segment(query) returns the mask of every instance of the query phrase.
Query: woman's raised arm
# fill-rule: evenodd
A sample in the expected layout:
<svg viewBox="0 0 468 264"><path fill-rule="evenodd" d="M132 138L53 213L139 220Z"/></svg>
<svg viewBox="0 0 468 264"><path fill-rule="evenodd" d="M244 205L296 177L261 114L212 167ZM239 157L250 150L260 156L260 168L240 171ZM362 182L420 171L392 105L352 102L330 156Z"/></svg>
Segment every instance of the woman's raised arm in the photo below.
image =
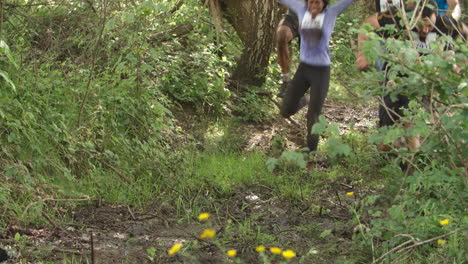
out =
<svg viewBox="0 0 468 264"><path fill-rule="evenodd" d="M305 0L279 0L280 3L286 6L290 9L297 14L304 12L305 9L306 11L307 4Z"/></svg>

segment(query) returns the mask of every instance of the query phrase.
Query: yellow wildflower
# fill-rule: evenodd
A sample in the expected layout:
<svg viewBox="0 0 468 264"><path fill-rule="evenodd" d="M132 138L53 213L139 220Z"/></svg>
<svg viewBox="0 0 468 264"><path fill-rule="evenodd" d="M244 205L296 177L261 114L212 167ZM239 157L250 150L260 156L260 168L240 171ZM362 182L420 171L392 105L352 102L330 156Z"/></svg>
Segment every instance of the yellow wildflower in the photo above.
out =
<svg viewBox="0 0 468 264"><path fill-rule="evenodd" d="M227 252L227 256L230 257L235 257L237 255L237 251L234 249L229 250Z"/></svg>
<svg viewBox="0 0 468 264"><path fill-rule="evenodd" d="M278 255L282 253L282 249L277 247L271 247L270 250L271 253Z"/></svg>
<svg viewBox="0 0 468 264"><path fill-rule="evenodd" d="M169 256L170 255L174 255L175 254L182 248L183 244L181 243L176 243L178 244L174 244L168 251Z"/></svg>
<svg viewBox="0 0 468 264"><path fill-rule="evenodd" d="M448 220L450 219L446 219L439 221L439 224L442 226L448 225L450 221Z"/></svg>
<svg viewBox="0 0 468 264"><path fill-rule="evenodd" d="M353 196L354 194L354 192L347 192L346 195L349 196Z"/></svg>
<svg viewBox="0 0 468 264"><path fill-rule="evenodd" d="M294 258L296 255L297 254L293 251L289 249L284 251L283 250L282 256L287 259Z"/></svg>
<svg viewBox="0 0 468 264"><path fill-rule="evenodd" d="M261 252L265 251L266 247L265 249L265 246L261 245L255 248L256 252Z"/></svg>
<svg viewBox="0 0 468 264"><path fill-rule="evenodd" d="M215 236L216 232L215 230L211 229L206 229L200 236L201 239L209 238L213 238Z"/></svg>
<svg viewBox="0 0 468 264"><path fill-rule="evenodd" d="M447 241L443 239L438 239L437 242L438 245L442 245L446 244Z"/></svg>
<svg viewBox="0 0 468 264"><path fill-rule="evenodd" d="M208 213L201 213L198 217L198 218L200 221L204 221L208 219L210 216L210 214Z"/></svg>

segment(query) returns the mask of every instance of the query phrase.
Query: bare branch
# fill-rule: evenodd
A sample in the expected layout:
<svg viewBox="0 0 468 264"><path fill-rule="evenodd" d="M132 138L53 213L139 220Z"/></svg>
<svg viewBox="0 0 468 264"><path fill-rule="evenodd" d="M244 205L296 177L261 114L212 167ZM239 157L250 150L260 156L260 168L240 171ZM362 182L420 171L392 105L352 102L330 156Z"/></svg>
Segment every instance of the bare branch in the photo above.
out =
<svg viewBox="0 0 468 264"><path fill-rule="evenodd" d="M374 264L378 263L384 260L389 254L394 253L394 252L399 253L406 250L412 249L419 246L430 243L439 239L441 239L454 234L458 232L463 230L468 229L468 227L462 227L464 228L460 228L453 231L440 236L435 237L424 241L418 242L413 237L409 240L395 247L383 255L373 262L371 263ZM405 247L407 245L412 243L414 243L413 245Z"/></svg>
<svg viewBox="0 0 468 264"><path fill-rule="evenodd" d="M151 42L163 42L168 41L175 38L181 37L189 33L194 29L193 25L189 22L184 22L180 24L179 24L165 32L163 32L149 38L148 41Z"/></svg>

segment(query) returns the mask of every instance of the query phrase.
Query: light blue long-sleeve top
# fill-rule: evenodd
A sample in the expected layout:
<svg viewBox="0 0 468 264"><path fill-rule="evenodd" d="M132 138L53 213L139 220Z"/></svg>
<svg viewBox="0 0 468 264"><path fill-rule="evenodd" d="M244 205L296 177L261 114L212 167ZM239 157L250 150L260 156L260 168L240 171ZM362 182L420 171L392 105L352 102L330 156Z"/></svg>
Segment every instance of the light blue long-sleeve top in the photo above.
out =
<svg viewBox="0 0 468 264"><path fill-rule="evenodd" d="M329 41L334 28L337 16L346 10L355 0L341 0L337 3L325 9L314 19L312 18L310 13L307 8L307 3L303 0L280 0L280 2L295 12L298 16L301 40L300 51L300 61L313 66L330 66L330 60Z"/></svg>

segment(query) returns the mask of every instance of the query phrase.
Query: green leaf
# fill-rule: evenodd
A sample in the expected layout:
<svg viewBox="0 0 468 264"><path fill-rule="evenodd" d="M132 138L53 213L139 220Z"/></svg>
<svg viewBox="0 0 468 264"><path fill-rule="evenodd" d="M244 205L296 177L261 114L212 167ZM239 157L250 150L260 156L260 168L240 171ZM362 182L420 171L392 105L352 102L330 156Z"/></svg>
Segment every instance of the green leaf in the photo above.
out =
<svg viewBox="0 0 468 264"><path fill-rule="evenodd" d="M327 125L327 121L323 115L319 116L319 122L314 124L312 128L312 133L315 134L319 134L323 133L326 129Z"/></svg>
<svg viewBox="0 0 468 264"><path fill-rule="evenodd" d="M279 160L275 158L272 158L268 159L266 163L267 169L269 172L273 172L276 167L279 163Z"/></svg>
<svg viewBox="0 0 468 264"><path fill-rule="evenodd" d="M281 156L281 159L285 160L287 163L294 164L298 166L303 169L306 168L306 163L303 154L295 151L289 150L288 151L284 151Z"/></svg>
<svg viewBox="0 0 468 264"><path fill-rule="evenodd" d="M16 87L12 81L11 81L6 73L2 71L0 71L0 76L3 77L4 80L12 87L13 91L17 92L16 91Z"/></svg>
<svg viewBox="0 0 468 264"><path fill-rule="evenodd" d="M362 27L364 30L369 31L373 31L374 29L369 23L365 23Z"/></svg>
<svg viewBox="0 0 468 264"><path fill-rule="evenodd" d="M340 134L339 124L335 123L332 123L331 125L330 123L327 129L327 133L328 131L330 135L337 136Z"/></svg>
<svg viewBox="0 0 468 264"><path fill-rule="evenodd" d="M114 29L116 24L115 21L115 20L116 19L112 18L108 20L105 26L105 30L103 31L108 32Z"/></svg>
<svg viewBox="0 0 468 264"><path fill-rule="evenodd" d="M377 217L383 216L382 215L382 211L375 211L377 212L373 212L372 215L372 216Z"/></svg>
<svg viewBox="0 0 468 264"><path fill-rule="evenodd" d="M335 138L331 138L326 142L325 147L327 150L330 157L334 158L340 156L349 156L351 153L351 148L348 144L342 143L339 139Z"/></svg>
<svg viewBox="0 0 468 264"><path fill-rule="evenodd" d="M332 232L332 230L330 229L328 229L324 231L318 236L321 238L323 238L331 234Z"/></svg>
<svg viewBox="0 0 468 264"><path fill-rule="evenodd" d="M1 40L0 41L0 49L7 57L10 63L11 63L16 67L14 68L18 68L18 67L12 55L8 45L7 45L5 41Z"/></svg>

